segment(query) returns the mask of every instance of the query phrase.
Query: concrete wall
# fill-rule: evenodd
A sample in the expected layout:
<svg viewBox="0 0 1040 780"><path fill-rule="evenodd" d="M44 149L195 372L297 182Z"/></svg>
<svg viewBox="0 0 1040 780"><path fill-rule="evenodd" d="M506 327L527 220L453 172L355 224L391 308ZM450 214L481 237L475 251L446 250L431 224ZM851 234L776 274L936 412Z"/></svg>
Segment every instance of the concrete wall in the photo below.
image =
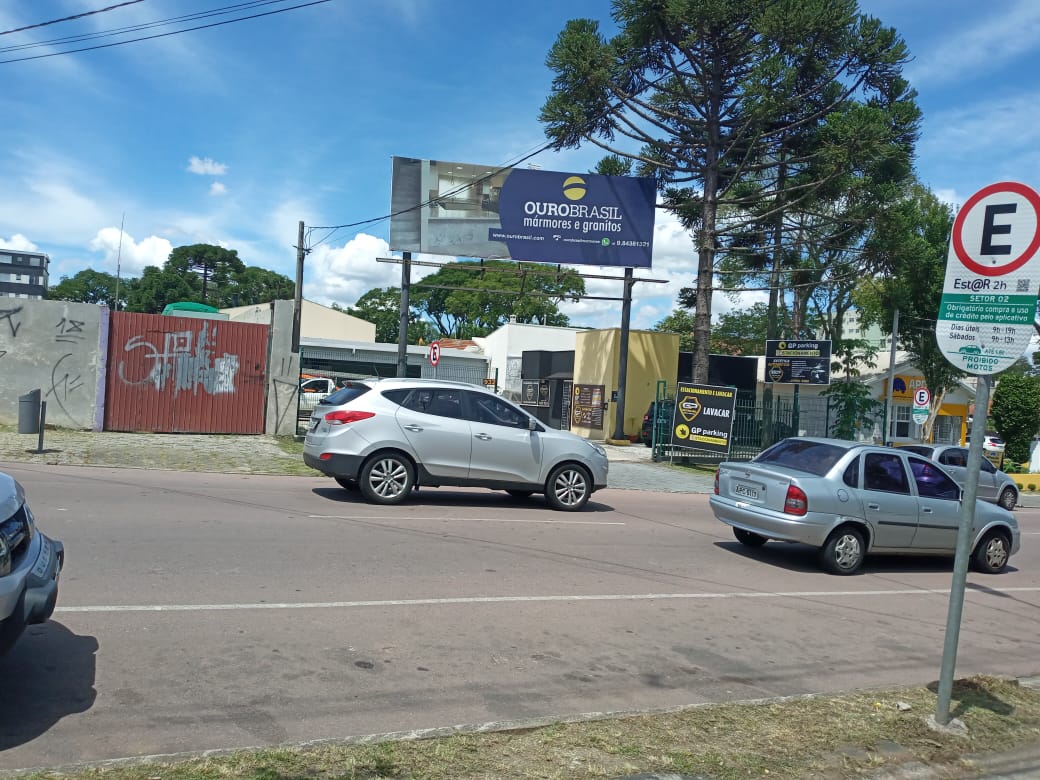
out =
<svg viewBox="0 0 1040 780"><path fill-rule="evenodd" d="M64 428L101 430L103 422L104 389L108 343L108 309L97 305L59 301L0 298L0 424L16 425L18 421L19 397L37 388L42 391L42 400L47 402L46 424Z"/></svg>
<svg viewBox="0 0 1040 780"><path fill-rule="evenodd" d="M299 391L300 366L299 353L291 353L294 303L290 300L280 300L267 305L267 320L271 325L269 340L268 369L269 375L267 392L265 432L270 435L297 435L297 395Z"/></svg>

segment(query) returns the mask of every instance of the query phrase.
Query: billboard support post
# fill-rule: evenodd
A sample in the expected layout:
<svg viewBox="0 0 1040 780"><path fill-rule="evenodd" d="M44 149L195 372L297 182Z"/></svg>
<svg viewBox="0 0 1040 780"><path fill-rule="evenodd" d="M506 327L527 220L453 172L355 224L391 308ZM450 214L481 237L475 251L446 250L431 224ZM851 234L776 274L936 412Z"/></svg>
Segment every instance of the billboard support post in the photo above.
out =
<svg viewBox="0 0 1040 780"><path fill-rule="evenodd" d="M615 426L613 440L625 440L624 425L625 397L626 393L630 326L630 318L632 298L633 276L633 268L627 266L624 270L622 318L620 334L618 378L618 392L615 410Z"/></svg>
<svg viewBox="0 0 1040 780"><path fill-rule="evenodd" d="M397 363L397 377L407 377L408 360L407 356L409 307L411 256L411 251L403 252L401 276L401 290Z"/></svg>

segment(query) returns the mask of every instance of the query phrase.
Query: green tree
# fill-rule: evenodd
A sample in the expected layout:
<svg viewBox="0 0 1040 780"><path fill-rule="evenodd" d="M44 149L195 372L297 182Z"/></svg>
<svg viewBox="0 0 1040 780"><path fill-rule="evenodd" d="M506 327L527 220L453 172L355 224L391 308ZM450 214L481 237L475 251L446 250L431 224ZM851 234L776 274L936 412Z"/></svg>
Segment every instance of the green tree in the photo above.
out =
<svg viewBox="0 0 1040 780"><path fill-rule="evenodd" d="M482 262L461 262L448 264L412 286L409 302L446 337L465 338L488 335L515 315L517 322L563 326L569 323L568 317L559 312L558 304L564 300L575 298L585 293L584 281L573 269L488 259Z"/></svg>
<svg viewBox="0 0 1040 780"><path fill-rule="evenodd" d="M763 302L757 302L749 308L737 310L721 314L711 330L710 352L717 354L738 355L763 355L765 350L768 326L768 305Z"/></svg>
<svg viewBox="0 0 1040 780"><path fill-rule="evenodd" d="M382 343L397 343L400 323L400 288L393 287L371 289L361 296L353 307L343 310L349 314L376 325L376 341ZM417 312L410 310L407 343L412 344L429 341L436 337L435 331L430 323L420 318Z"/></svg>
<svg viewBox="0 0 1040 780"><path fill-rule="evenodd" d="M144 269L140 278L135 283L127 296L126 311L142 313L161 313L167 304L182 301L201 302L201 281L196 275L161 269L155 266L149 266Z"/></svg>
<svg viewBox="0 0 1040 780"><path fill-rule="evenodd" d="M201 282L199 302L219 307L233 305L227 298L234 279L245 271L245 267L236 250L208 244L196 244L177 247L172 250L164 266L164 271L185 274L189 272L196 274Z"/></svg>
<svg viewBox="0 0 1040 780"><path fill-rule="evenodd" d="M136 279L119 279L110 273L97 271L88 268L76 273L73 277L62 276L60 282L50 287L47 296L50 300L63 300L107 305L111 310L116 308L116 291L118 286L120 304L118 308L125 308L127 298Z"/></svg>
<svg viewBox="0 0 1040 780"><path fill-rule="evenodd" d="M275 300L287 300L295 297L295 282L286 276L270 270L254 266L245 266L242 271L233 274L219 293L219 303L210 303L221 308L266 303Z"/></svg>
<svg viewBox="0 0 1040 780"><path fill-rule="evenodd" d="M856 132L854 122L831 122L826 141L804 142L834 114L856 102L881 107L913 99L899 73L908 55L896 32L857 12L855 0L613 0L612 13L620 32L606 41L594 19L570 20L549 53L547 63L556 75L540 117L556 149L576 147L587 140L610 153L637 160L640 173L657 176L664 204L695 236L698 264L696 285L694 381L706 382L716 255L742 223L774 216L777 226L785 209L875 152L876 135ZM742 189L738 184L754 181L758 186ZM751 213L760 203L772 204Z"/></svg>
<svg viewBox="0 0 1040 780"><path fill-rule="evenodd" d="M886 332L891 333L895 310L899 311L898 345L922 374L932 397L930 413L924 427L924 439L930 440L935 419L946 395L965 374L944 357L935 338L935 321L938 313L944 280L949 238L953 220L952 210L925 187L915 183L898 204L879 218L865 244L864 256L880 274L861 282L854 294L864 324L876 323Z"/></svg>
<svg viewBox="0 0 1040 780"><path fill-rule="evenodd" d="M1001 373L992 397L990 415L1000 436L1005 440L1005 458L1012 463L1021 463L1029 459L1031 442L1038 429L1040 418L1040 377L1030 373L1030 366L1023 360Z"/></svg>
<svg viewBox="0 0 1040 780"><path fill-rule="evenodd" d="M675 333L680 335L679 350L685 352L692 352L694 348L694 337L693 333L694 321L694 316L691 312L681 309L675 309L667 316L654 325L651 330L660 332Z"/></svg>

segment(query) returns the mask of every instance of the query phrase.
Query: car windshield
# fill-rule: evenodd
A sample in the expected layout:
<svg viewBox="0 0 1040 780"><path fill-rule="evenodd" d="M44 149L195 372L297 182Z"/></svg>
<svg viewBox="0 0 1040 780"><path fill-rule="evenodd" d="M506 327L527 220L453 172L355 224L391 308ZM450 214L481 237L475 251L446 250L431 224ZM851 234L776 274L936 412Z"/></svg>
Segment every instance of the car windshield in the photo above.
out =
<svg viewBox="0 0 1040 780"><path fill-rule="evenodd" d="M845 448L820 442L792 438L783 440L754 458L753 462L781 466L821 476L829 472L847 451Z"/></svg>

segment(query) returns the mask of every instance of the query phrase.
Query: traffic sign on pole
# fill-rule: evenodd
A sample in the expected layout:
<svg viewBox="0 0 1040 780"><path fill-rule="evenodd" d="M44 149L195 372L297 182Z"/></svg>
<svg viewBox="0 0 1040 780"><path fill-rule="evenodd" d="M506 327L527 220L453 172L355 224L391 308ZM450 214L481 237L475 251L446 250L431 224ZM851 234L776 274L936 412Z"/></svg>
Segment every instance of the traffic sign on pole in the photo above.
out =
<svg viewBox="0 0 1040 780"><path fill-rule="evenodd" d="M968 199L957 215L952 231L936 332L938 344L946 359L958 368L973 374L995 374L1009 367L1023 355L1035 331L1033 324L1037 309L1037 293L1040 286L1040 262L1035 262L1040 248L1040 194L1026 185L1015 182L1001 182L985 187Z"/></svg>
<svg viewBox="0 0 1040 780"><path fill-rule="evenodd" d="M439 341L434 341L430 343L428 351L428 357L432 366L437 366L440 360L441 353L441 349Z"/></svg>
<svg viewBox="0 0 1040 780"><path fill-rule="evenodd" d="M913 399L912 418L915 423L921 425L926 422L930 411L931 394L927 388L921 387L915 390Z"/></svg>

